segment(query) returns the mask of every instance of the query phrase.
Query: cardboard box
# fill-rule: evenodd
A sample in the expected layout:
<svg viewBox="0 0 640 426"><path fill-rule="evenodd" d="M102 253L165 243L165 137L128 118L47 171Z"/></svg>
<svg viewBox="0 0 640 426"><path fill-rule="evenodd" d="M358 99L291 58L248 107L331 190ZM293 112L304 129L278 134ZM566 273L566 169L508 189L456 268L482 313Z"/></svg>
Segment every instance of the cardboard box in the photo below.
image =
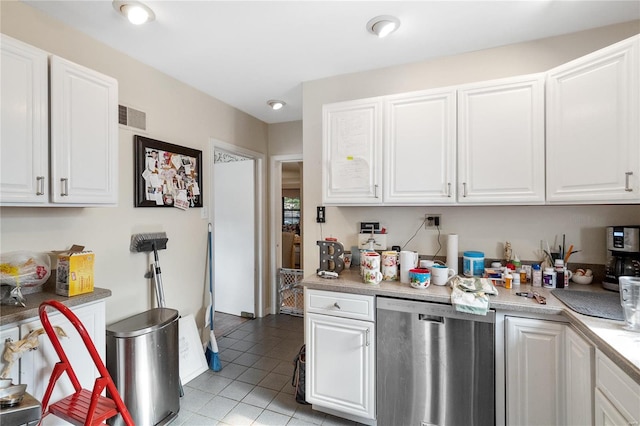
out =
<svg viewBox="0 0 640 426"><path fill-rule="evenodd" d="M69 297L94 291L94 268L95 254L91 251L84 251L84 247L74 245L70 250L58 254L56 286L56 294Z"/></svg>

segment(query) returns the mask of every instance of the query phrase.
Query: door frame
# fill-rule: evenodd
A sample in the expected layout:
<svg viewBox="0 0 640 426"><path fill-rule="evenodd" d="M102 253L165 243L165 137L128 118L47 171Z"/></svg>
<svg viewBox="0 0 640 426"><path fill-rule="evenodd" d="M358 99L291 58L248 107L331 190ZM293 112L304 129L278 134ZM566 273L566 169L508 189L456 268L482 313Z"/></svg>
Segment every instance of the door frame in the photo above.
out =
<svg viewBox="0 0 640 426"><path fill-rule="evenodd" d="M279 313L278 300L279 265L282 265L282 208L282 163L291 162L303 162L303 158L302 154L289 154L287 155L278 155L270 156L270 210L271 214L270 218L271 248L269 251L270 279L270 313L275 314Z"/></svg>
<svg viewBox="0 0 640 426"><path fill-rule="evenodd" d="M212 148L210 151L210 162L211 166L210 181L210 195L211 205L209 211L209 222L214 224L214 210L213 205L215 198L213 180L213 167L215 167L215 151L223 151L227 153L243 156L254 160L254 176L255 198L254 202L255 210L255 256L254 260L255 270L254 297L254 310L256 317L262 317L266 315L264 290L265 260L265 221L266 209L264 208L266 187L265 186L265 169L264 164L265 158L264 154L221 141L210 137L210 144ZM215 247L213 247L213 253L215 256Z"/></svg>

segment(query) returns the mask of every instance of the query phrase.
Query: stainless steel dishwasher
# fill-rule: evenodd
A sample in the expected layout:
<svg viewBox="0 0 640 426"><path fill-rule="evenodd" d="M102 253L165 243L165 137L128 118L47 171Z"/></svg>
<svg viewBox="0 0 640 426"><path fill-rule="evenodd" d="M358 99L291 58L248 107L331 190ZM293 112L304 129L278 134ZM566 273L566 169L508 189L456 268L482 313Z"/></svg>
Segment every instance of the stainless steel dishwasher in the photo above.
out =
<svg viewBox="0 0 640 426"><path fill-rule="evenodd" d="M494 358L495 312L491 311L485 316L474 315L457 312L451 305L378 297L376 325L377 333L377 421L379 426L474 425L495 425L495 391Z"/></svg>

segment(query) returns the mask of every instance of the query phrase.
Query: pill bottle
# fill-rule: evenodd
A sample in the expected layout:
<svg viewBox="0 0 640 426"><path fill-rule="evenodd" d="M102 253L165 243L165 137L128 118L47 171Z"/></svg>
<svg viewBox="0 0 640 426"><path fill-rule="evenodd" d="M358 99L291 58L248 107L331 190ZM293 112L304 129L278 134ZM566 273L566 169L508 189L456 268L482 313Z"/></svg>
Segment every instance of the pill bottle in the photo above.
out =
<svg viewBox="0 0 640 426"><path fill-rule="evenodd" d="M476 276L481 277L484 272L484 253L477 251L464 251L463 254L463 274L468 277Z"/></svg>
<svg viewBox="0 0 640 426"><path fill-rule="evenodd" d="M542 283L543 287L548 288L556 288L556 271L552 268L545 268L543 274L542 279L543 279Z"/></svg>
<svg viewBox="0 0 640 426"><path fill-rule="evenodd" d="M526 284L527 282L527 274L525 269L520 269L519 273L520 275L520 283L522 284Z"/></svg>
<svg viewBox="0 0 640 426"><path fill-rule="evenodd" d="M541 287L542 285L542 273L541 268L539 264L535 264L533 265L532 266L532 286L535 287Z"/></svg>
<svg viewBox="0 0 640 426"><path fill-rule="evenodd" d="M507 268L505 271L505 272L503 280L504 282L504 286L506 289L510 289L512 288L513 280L513 276Z"/></svg>
<svg viewBox="0 0 640 426"><path fill-rule="evenodd" d="M511 274L512 276L512 285L515 286L520 286L520 274L516 271L515 271Z"/></svg>

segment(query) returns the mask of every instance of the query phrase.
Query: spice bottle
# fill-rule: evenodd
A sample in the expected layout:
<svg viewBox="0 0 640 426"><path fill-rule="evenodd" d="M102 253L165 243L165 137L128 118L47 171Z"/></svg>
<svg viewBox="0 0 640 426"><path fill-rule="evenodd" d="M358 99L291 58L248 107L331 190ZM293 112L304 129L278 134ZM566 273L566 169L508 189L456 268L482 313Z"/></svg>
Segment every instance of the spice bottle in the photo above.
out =
<svg viewBox="0 0 640 426"><path fill-rule="evenodd" d="M532 266L532 285L535 287L541 287L542 285L542 273L541 268L539 264L535 264L533 265Z"/></svg>

